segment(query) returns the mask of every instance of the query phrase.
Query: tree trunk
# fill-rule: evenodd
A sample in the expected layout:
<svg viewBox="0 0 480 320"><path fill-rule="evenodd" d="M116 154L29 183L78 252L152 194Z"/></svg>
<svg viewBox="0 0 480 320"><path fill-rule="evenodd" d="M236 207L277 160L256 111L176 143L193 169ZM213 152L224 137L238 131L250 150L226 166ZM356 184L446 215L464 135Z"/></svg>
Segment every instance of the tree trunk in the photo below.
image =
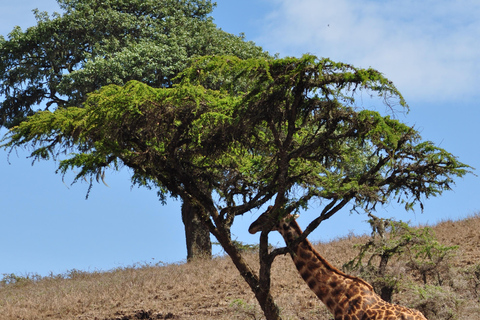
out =
<svg viewBox="0 0 480 320"><path fill-rule="evenodd" d="M392 256L389 254L384 252L381 256L381 258L379 266L378 273L380 280L381 287L380 290L380 297L385 301L391 303L395 286L396 285L392 284L389 280L388 282L385 277L386 273L386 269L389 259Z"/></svg>
<svg viewBox="0 0 480 320"><path fill-rule="evenodd" d="M260 296L256 294L257 301L258 301L264 313L266 320L280 320L282 319L280 315L280 310L273 300L273 298L269 292L268 294L264 294L260 295L263 297L258 297Z"/></svg>
<svg viewBox="0 0 480 320"><path fill-rule="evenodd" d="M200 225L207 229L208 235L212 234L218 241L222 247L229 256L240 274L252 290L264 313L266 320L281 320L280 314L280 310L275 303L270 290L270 278L271 260L267 260L267 263L262 265L263 267L261 271L262 277L261 281L254 273L232 241L230 228L234 219L224 219L217 214L213 205L213 201L208 205L200 206L195 208L187 201L183 198L182 215L187 233L187 245L189 240L189 233L187 229L191 222L195 222L198 229ZM208 212L213 221L209 219L202 221L201 216L206 214L202 210ZM268 237L266 243L268 248ZM190 213L190 218L186 215ZM207 242L210 243L210 237ZM211 249L211 245L208 247Z"/></svg>
<svg viewBox="0 0 480 320"><path fill-rule="evenodd" d="M273 258L268 253L268 233L262 233L260 240L260 249L259 256L260 264L259 281L258 290L254 291L257 299L262 309L267 320L281 320L280 310L275 303L271 294L271 267L273 262Z"/></svg>
<svg viewBox="0 0 480 320"><path fill-rule="evenodd" d="M210 233L206 225L201 220L201 218L197 211L189 202L184 201L182 205L182 218L185 228L187 251L187 261L200 258L205 259L212 259L212 245L210 239Z"/></svg>
<svg viewBox="0 0 480 320"><path fill-rule="evenodd" d="M217 228L211 223L207 223L210 231L216 238L222 247L231 259L234 264L241 275L247 283L253 292L265 316L266 320L281 320L280 311L274 300L270 290L270 273L271 263L263 264L261 268L262 280L260 281L259 277L255 275L253 271L244 259L239 251L232 242L230 230L231 223L230 221L226 223L217 221Z"/></svg>
<svg viewBox="0 0 480 320"><path fill-rule="evenodd" d="M215 235L224 249L230 257L235 266L254 293L257 300L265 316L266 320L281 320L280 311L274 300L270 290L270 273L271 263L262 264L261 271L261 280L255 275L241 255L231 242L231 239L228 238L229 230L221 230L220 232L216 232Z"/></svg>

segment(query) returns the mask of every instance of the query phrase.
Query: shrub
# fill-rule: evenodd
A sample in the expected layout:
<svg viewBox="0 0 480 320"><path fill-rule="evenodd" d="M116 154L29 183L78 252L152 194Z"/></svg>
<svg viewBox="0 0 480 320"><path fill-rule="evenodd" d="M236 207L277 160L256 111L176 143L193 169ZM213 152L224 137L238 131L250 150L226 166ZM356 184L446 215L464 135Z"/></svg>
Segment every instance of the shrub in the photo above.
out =
<svg viewBox="0 0 480 320"><path fill-rule="evenodd" d="M404 273L397 270L411 271L422 279L423 283L427 285L427 278L434 279L435 284L441 285L444 279L443 275L448 273L449 268L448 259L453 253L457 246L448 247L440 244L436 239L433 230L427 227L416 229L411 227L405 222L379 218L368 214L373 219L369 220L373 230L372 235L366 243L358 246L360 249L358 255L342 266L345 271L359 271L361 276L372 283L375 291L386 301L391 302L393 294L398 290L399 281ZM396 262L392 268L392 260ZM377 233L381 237L374 237Z"/></svg>
<svg viewBox="0 0 480 320"><path fill-rule="evenodd" d="M452 320L457 319L456 315L458 311L459 306L462 302L462 300L458 299L453 292L443 287L430 285L425 285L423 286L416 286L415 290L419 298L418 302L415 306L416 309L422 312L427 319L446 320Z"/></svg>

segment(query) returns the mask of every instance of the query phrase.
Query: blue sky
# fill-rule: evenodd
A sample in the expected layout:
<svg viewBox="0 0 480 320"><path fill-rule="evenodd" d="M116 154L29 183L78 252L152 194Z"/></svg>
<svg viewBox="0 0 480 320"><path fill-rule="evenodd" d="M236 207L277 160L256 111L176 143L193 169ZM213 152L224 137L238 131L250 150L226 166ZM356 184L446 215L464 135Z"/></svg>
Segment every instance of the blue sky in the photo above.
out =
<svg viewBox="0 0 480 320"><path fill-rule="evenodd" d="M454 1L438 0L413 1L299 0L255 0L241 1L219 0L213 15L218 26L229 33L242 33L268 51L285 56L298 56L309 53L362 67L372 67L382 72L396 84L411 107L410 113L397 115L399 119L417 128L425 140L430 140L458 157L464 163L480 169L479 121L480 117L480 41L480 3L475 0ZM89 198L85 200L88 185L84 183L70 184L73 175L67 175L63 182L61 175L55 174L56 164L51 160L32 165L24 149L10 153L0 149L0 275L14 273L18 275L60 273L73 269L92 271L128 266L137 263L160 262L171 263L184 261L186 254L183 225L180 216L180 203L173 200L163 207L153 191L131 188L128 169L107 174L107 186L100 184L94 186ZM406 212L394 203L378 209L377 215L410 221L414 224L432 224L445 219L459 219L480 211L480 178L470 175L458 180L452 191L425 201L425 211ZM59 9L55 0L18 0L0 3L0 34L6 36L16 24L24 28L36 24L31 9L52 12ZM312 241L324 241L349 234L368 232L366 217L344 210L322 224L310 237ZM256 210L237 219L231 231L239 240L250 243L258 242L258 235L252 236L245 230L258 214ZM304 228L321 206L315 204L298 219ZM271 239L272 244L284 245L278 236Z"/></svg>

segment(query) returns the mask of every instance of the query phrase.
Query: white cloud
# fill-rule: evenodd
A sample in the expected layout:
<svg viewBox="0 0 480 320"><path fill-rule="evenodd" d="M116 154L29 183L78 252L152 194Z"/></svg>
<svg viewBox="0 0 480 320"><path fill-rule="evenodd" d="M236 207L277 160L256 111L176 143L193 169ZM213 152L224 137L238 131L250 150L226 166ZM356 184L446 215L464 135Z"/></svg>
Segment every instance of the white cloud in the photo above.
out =
<svg viewBox="0 0 480 320"><path fill-rule="evenodd" d="M261 32L262 36L255 40L271 52L280 52L282 56L289 55L298 56L306 52L363 67L372 67L382 72L394 82L408 100L415 99L430 101L453 100L463 96L473 96L479 94L480 66L480 3L476 0L400 1L394 0L382 1L370 0L366 1L350 0L273 0L276 8L266 19Z"/></svg>

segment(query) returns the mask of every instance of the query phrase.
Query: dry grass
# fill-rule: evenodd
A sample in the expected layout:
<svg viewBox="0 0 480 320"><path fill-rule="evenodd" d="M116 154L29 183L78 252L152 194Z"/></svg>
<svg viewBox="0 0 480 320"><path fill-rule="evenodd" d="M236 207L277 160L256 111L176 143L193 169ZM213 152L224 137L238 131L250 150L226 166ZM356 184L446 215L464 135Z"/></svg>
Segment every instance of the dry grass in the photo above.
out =
<svg viewBox="0 0 480 320"><path fill-rule="evenodd" d="M28 320L39 319L87 319L110 320L145 319L262 319L262 313L252 293L228 258L218 258L211 261L199 261L183 265L147 266L120 269L103 273L87 273L73 270L66 275L49 277L34 280L22 278L4 280L0 287L0 318L5 320L16 319ZM440 242L446 245L459 245L458 253L450 261L451 266L441 287L415 285L412 278L405 277L400 292L394 295L394 302L409 306L423 307L432 319L457 319L480 320L480 282L480 214L461 221L444 221L433 228ZM289 256L278 258L274 263L272 284L274 297L281 308L284 319L331 319L323 304L313 295L299 276ZM352 236L327 243L318 244L316 249L339 268L358 253L352 245L365 242L366 238ZM257 265L256 255L252 253L246 256L251 265ZM5 280L12 280L10 284Z"/></svg>

